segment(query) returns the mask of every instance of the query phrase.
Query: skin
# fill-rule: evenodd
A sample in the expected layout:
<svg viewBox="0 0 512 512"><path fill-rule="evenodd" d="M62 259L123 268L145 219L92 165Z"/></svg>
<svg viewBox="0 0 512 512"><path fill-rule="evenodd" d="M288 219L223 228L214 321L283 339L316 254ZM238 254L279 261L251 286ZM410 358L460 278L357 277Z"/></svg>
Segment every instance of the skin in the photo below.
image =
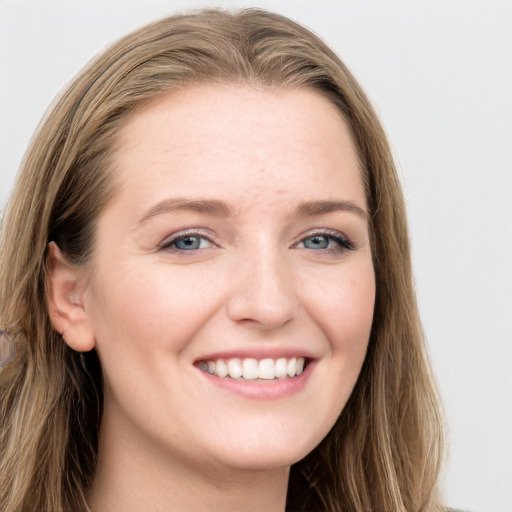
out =
<svg viewBox="0 0 512 512"><path fill-rule="evenodd" d="M50 311L54 325L74 350L97 349L104 373L104 414L101 427L98 471L88 499L92 510L157 511L284 510L289 467L312 450L331 429L352 391L364 360L372 322L375 286L364 190L350 132L336 108L318 93L305 89L277 89L240 85L202 85L168 93L128 116L120 130L113 168L118 191L99 218L94 255L88 269L69 268L54 244L50 249ZM301 388L285 395L249 397L218 385L196 365L198 361L224 352L247 355L307 354L311 362ZM185 251L175 237L187 234L200 248ZM222 201L222 209L205 208L205 201ZM343 202L342 208L326 211L325 202ZM179 207L168 201L185 200Z"/></svg>

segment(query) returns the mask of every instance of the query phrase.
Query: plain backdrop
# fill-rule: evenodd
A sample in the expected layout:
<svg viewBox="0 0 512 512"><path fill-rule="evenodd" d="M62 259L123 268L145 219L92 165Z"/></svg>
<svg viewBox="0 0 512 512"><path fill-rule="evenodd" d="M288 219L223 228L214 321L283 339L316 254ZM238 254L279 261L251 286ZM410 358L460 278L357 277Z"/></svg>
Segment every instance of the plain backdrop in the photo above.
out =
<svg viewBox="0 0 512 512"><path fill-rule="evenodd" d="M261 6L289 16L311 28L332 45L362 84L381 116L391 142L406 193L413 248L413 258L420 309L449 424L450 454L442 480L448 504L475 512L512 512L512 335L512 226L512 134L512 4L510 0L379 1L351 0L157 1L0 0L0 209L3 208L23 154L38 122L58 91L94 56L117 38L147 22L184 9L207 6L238 7Z"/></svg>

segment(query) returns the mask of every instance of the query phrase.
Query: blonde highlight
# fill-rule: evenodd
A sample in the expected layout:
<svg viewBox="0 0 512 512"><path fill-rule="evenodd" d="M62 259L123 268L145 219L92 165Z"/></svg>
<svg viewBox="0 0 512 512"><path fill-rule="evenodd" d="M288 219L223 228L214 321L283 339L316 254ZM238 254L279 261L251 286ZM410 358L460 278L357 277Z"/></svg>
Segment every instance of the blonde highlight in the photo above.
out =
<svg viewBox="0 0 512 512"><path fill-rule="evenodd" d="M434 512L442 510L436 486L443 452L443 419L416 306L404 201L386 137L367 97L340 59L316 35L286 18L253 8L234 14L213 9L164 19L127 36L86 67L56 103L39 130L26 156L3 221L0 243L0 324L13 327L18 349L17 359L0 373L0 509L9 512L44 510L55 512L88 510L85 496L95 471L99 426L102 410L101 366L95 353L79 354L70 350L50 324L46 302L46 255L49 242L55 241L72 265L86 265L94 249L95 221L116 190L110 167L119 128L129 113L169 90L197 83L244 83L269 87L306 87L320 92L337 106L351 130L360 160L370 217L377 290L374 320L367 356L354 391L333 429L315 450L292 467L286 510Z"/></svg>

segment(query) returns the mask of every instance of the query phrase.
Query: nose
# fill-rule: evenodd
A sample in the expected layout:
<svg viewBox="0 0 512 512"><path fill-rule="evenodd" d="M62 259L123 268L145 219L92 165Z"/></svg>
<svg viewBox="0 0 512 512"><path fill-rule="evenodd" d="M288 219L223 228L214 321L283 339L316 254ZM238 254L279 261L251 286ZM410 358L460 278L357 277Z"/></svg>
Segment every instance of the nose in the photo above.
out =
<svg viewBox="0 0 512 512"><path fill-rule="evenodd" d="M278 329L293 320L297 313L298 307L293 272L285 257L276 250L259 250L250 256L244 255L241 260L238 271L234 272L233 279L233 291L228 303L228 315L232 321L252 324L264 330L273 330Z"/></svg>

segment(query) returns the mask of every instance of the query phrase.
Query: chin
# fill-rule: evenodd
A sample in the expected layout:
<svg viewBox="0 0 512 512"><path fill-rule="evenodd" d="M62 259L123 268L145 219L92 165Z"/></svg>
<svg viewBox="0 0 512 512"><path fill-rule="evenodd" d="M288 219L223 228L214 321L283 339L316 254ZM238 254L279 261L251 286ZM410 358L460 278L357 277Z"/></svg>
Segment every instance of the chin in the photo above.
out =
<svg viewBox="0 0 512 512"><path fill-rule="evenodd" d="M228 443L221 445L229 449L217 454L217 458L227 465L241 470L260 471L283 468L288 468L305 457L318 445L328 432L324 427L318 432L306 434L303 430L302 436L296 432L279 432L275 429L265 429L259 428L243 439L233 439Z"/></svg>

